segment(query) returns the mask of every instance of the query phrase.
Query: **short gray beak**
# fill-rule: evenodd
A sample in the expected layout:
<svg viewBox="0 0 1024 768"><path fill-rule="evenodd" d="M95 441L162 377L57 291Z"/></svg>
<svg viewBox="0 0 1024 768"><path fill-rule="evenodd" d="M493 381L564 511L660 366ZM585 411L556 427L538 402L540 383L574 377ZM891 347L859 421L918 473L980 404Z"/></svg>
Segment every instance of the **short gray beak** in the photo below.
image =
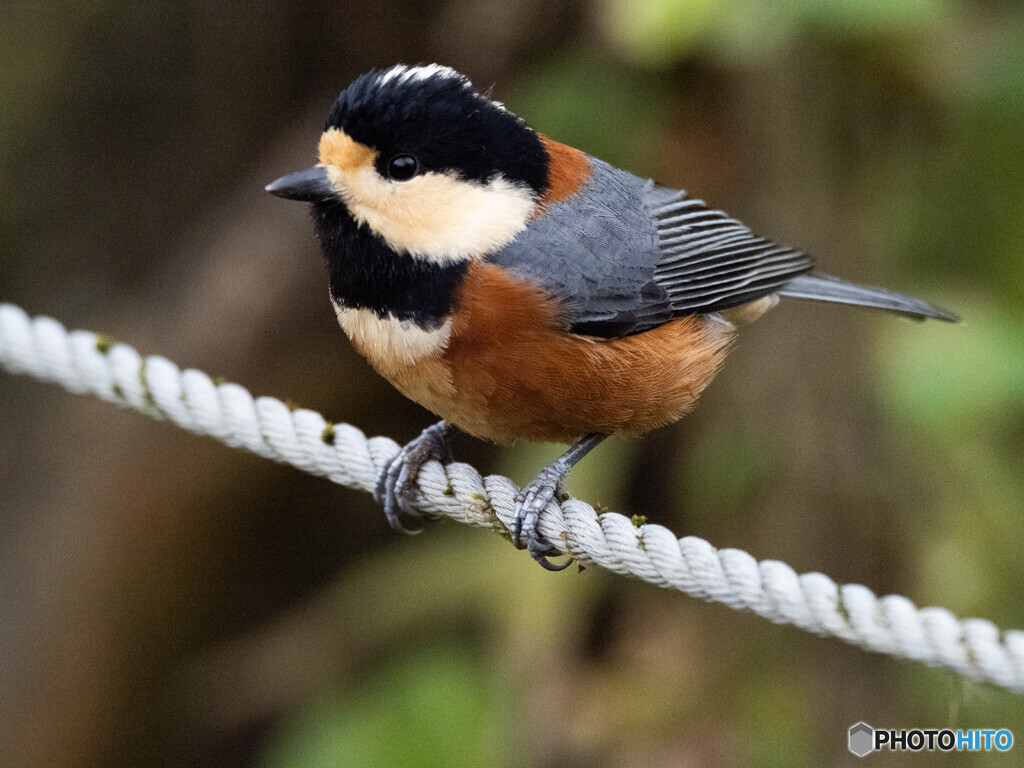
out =
<svg viewBox="0 0 1024 768"><path fill-rule="evenodd" d="M325 168L318 166L317 166L281 177L265 187L266 191L276 196L296 201L313 202L324 200L336 196L335 190L331 185Z"/></svg>

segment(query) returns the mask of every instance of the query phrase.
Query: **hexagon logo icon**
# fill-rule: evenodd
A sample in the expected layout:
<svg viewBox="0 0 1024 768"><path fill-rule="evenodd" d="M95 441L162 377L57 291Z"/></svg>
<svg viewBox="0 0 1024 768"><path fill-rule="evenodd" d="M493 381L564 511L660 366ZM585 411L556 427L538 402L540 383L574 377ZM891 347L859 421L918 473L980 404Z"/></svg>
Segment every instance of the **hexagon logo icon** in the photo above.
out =
<svg viewBox="0 0 1024 768"><path fill-rule="evenodd" d="M848 737L848 747L850 752L859 757L863 757L870 753L874 750L873 743L873 733L874 729L869 725L863 722L860 722L850 727Z"/></svg>

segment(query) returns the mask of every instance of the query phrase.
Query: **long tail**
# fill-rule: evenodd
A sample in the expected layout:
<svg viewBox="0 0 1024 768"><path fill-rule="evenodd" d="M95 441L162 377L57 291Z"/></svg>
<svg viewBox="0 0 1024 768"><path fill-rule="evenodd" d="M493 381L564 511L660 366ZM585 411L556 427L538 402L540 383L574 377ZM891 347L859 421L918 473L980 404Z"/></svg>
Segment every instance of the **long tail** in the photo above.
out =
<svg viewBox="0 0 1024 768"><path fill-rule="evenodd" d="M948 322L958 322L959 318L956 314L917 298L880 288L849 283L829 275L813 272L793 278L778 292L781 296L878 308L910 316L919 320L933 318Z"/></svg>

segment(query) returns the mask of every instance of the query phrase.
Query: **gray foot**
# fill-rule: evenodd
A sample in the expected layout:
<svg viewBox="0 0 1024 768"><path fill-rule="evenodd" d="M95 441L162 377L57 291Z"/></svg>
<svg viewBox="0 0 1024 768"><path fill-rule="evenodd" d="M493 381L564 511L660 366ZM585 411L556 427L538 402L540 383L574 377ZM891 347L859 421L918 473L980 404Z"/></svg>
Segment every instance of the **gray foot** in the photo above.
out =
<svg viewBox="0 0 1024 768"><path fill-rule="evenodd" d="M532 558L547 570L559 571L569 566L572 560L557 565L551 562L547 557L562 554L541 541L538 535L537 526L540 513L554 497L565 495L562 486L562 481L569 468L560 460L547 467L533 480L522 488L516 500L516 515L512 528L513 540L516 548L527 549Z"/></svg>
<svg viewBox="0 0 1024 768"><path fill-rule="evenodd" d="M424 430L419 436L404 446L381 472L374 494L375 500L383 506L387 520L393 528L410 533L416 533L423 529L423 515L413 505L416 478L423 465L431 459L449 463L452 459L447 440L452 428L446 422L442 421Z"/></svg>

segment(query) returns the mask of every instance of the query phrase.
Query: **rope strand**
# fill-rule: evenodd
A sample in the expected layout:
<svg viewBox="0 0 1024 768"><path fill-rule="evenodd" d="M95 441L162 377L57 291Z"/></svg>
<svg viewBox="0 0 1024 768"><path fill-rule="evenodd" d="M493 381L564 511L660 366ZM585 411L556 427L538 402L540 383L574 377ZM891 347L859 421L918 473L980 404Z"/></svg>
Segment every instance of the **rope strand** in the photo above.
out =
<svg viewBox="0 0 1024 768"><path fill-rule="evenodd" d="M895 594L880 598L863 585L839 585L821 573L798 574L782 561L758 561L744 550L716 548L703 539L690 536L679 539L665 527L654 524L636 525L624 515L608 512L600 514L581 500L569 499L562 503L550 502L538 521L541 534L563 552L590 564L737 609L881 653L955 671L964 676L1024 694L1024 631L1001 631L988 620L960 620L944 608L918 608L908 599ZM305 409L292 410L277 398L253 397L243 386L215 382L199 370L182 371L165 357L142 357L132 348L87 331L68 332L59 322L47 317L31 318L15 305L0 304L0 366L9 372L57 383L73 393L92 395L273 460L283 462L346 487L372 493L382 467L400 450L398 444L386 437L367 438L357 427L329 423L319 414ZM491 529L508 538L519 488L505 476L481 477L473 467L462 463L441 464L428 461L418 477L417 507L425 513Z"/></svg>

